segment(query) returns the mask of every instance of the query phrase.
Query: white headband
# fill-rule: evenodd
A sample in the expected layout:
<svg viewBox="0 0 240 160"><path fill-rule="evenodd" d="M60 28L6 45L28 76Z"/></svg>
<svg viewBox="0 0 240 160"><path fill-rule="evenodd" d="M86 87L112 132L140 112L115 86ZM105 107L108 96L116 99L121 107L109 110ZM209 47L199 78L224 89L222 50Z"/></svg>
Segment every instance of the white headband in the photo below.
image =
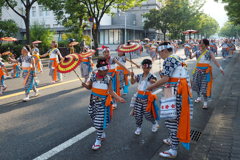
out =
<svg viewBox="0 0 240 160"><path fill-rule="evenodd" d="M108 66L106 66L108 65L104 66L97 68L97 69L101 71L108 70Z"/></svg>
<svg viewBox="0 0 240 160"><path fill-rule="evenodd" d="M167 45L162 45L158 47L158 51L160 52L160 51L170 48L174 48L169 44Z"/></svg>
<svg viewBox="0 0 240 160"><path fill-rule="evenodd" d="M109 48L105 48L104 47L103 52L108 51L110 52L110 49Z"/></svg>

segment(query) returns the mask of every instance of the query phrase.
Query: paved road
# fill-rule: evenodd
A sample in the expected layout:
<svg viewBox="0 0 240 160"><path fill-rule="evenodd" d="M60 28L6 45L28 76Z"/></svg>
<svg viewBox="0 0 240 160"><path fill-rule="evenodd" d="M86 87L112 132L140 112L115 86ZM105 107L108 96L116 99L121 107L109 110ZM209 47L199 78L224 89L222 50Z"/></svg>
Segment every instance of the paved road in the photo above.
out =
<svg viewBox="0 0 240 160"><path fill-rule="evenodd" d="M22 80L20 79L13 79L7 80L8 90L5 96L0 97L0 159L9 160L16 160L14 159L25 160L35 158L90 128L92 125L89 117L87 113L87 108L89 101L90 92L80 87L80 83L76 76L72 73L64 75L64 82L57 84L49 85L50 80L47 71L39 75L40 82L40 89L41 95L24 104L21 100L23 98ZM160 121L160 128L158 132L154 134L151 131L151 124L145 121L143 125L143 134L139 136L134 136L135 125L133 117L128 116L129 110L129 103L133 94L136 90L136 85L131 86L129 95L124 97L128 103L118 105L118 109L114 113L113 120L106 132L107 138L100 151L95 152L90 149L95 140L95 132L89 135L49 159L80 159L101 159L108 160L113 159L117 160L124 159L129 160L136 159L140 160L159 159L157 153L163 148L162 139L167 136L167 131L164 126L163 121ZM192 122L192 129L202 131L210 117L213 110L211 107L206 111L201 109L199 105L195 105L194 118ZM212 103L217 98L220 88L216 86L221 83L222 75L219 74L219 71L215 66L213 74L216 80L214 92L212 99ZM224 68L232 64L232 58L222 62L221 57L217 57ZM188 157L188 153L180 148L178 159L180 159ZM160 67L158 60L154 62L152 71L157 74ZM195 64L195 60L187 60L190 72ZM139 64L145 58L149 58L145 54L143 57L133 59ZM197 142L193 141L191 146L193 150ZM134 68L134 73L140 73L141 70ZM183 55L182 49L178 55Z"/></svg>

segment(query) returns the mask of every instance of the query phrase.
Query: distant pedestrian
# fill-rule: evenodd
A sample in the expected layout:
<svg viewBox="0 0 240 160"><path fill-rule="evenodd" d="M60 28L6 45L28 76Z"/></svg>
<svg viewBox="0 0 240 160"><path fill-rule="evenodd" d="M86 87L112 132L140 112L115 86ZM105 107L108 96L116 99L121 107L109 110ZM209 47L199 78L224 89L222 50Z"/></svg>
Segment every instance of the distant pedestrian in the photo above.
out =
<svg viewBox="0 0 240 160"><path fill-rule="evenodd" d="M7 88L7 87L4 80L5 80L5 73L8 77L8 72L3 62L2 63L2 59L0 56L0 95L4 94L3 93Z"/></svg>
<svg viewBox="0 0 240 160"><path fill-rule="evenodd" d="M90 90L91 89L92 91L90 99L90 103L88 108L88 112L92 120L93 124L97 131L97 137L95 142L92 147L93 150L97 150L100 149L102 143L101 143L106 137L106 133L105 135L104 129L106 129L112 117L113 108L112 103L112 97L113 97L118 101L122 103L125 103L126 101L115 93L112 88L112 79L108 74L108 64L106 58L100 57L102 58L99 58L96 66L97 68L97 72L92 74L88 82L86 83L81 84L86 88Z"/></svg>

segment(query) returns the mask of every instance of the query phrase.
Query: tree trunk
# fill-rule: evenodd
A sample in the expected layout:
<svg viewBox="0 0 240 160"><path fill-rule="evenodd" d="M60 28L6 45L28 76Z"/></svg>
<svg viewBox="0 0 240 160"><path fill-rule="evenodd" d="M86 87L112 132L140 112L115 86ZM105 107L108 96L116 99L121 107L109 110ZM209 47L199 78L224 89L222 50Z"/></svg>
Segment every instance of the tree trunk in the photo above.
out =
<svg viewBox="0 0 240 160"><path fill-rule="evenodd" d="M94 50L96 50L96 54L94 55L98 56L99 55L98 52L97 47L98 49L98 34L99 36L98 31L100 23L101 22L96 22L96 28L93 27L92 34L93 34L94 46Z"/></svg>
<svg viewBox="0 0 240 160"><path fill-rule="evenodd" d="M26 29L26 36L27 44L31 45L30 44L30 39L31 41L30 36L30 9L27 9L26 7L26 16L24 20Z"/></svg>
<svg viewBox="0 0 240 160"><path fill-rule="evenodd" d="M166 38L166 32L164 32L163 35L163 39L165 42Z"/></svg>

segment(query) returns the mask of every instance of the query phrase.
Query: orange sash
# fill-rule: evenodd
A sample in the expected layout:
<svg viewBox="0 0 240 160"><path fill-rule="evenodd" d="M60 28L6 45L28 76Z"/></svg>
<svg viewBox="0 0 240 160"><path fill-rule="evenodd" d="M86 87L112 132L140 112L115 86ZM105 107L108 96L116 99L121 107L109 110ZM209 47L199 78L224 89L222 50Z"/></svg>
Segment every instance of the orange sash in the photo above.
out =
<svg viewBox="0 0 240 160"><path fill-rule="evenodd" d="M57 69L58 63L57 62L57 58L51 58L49 59L53 61L52 66L53 68L54 66L53 76L53 80L56 81L57 81Z"/></svg>
<svg viewBox="0 0 240 160"><path fill-rule="evenodd" d="M190 111L189 96L192 97L192 95L189 85L188 87L188 83L186 79L187 78L171 78L170 77L169 82L179 82L178 86L177 93L182 96L182 105L180 117L179 121L177 137L178 137L180 142L189 143L190 141Z"/></svg>
<svg viewBox="0 0 240 160"><path fill-rule="evenodd" d="M2 76L4 76L4 73L1 67L0 69L0 82L2 80Z"/></svg>
<svg viewBox="0 0 240 160"><path fill-rule="evenodd" d="M81 62L89 62L89 59L81 59Z"/></svg>
<svg viewBox="0 0 240 160"><path fill-rule="evenodd" d="M26 83L30 75L31 69L31 67L22 67L23 72L25 70L29 71L28 72L27 75L24 80L23 84L26 85Z"/></svg>
<svg viewBox="0 0 240 160"><path fill-rule="evenodd" d="M112 103L112 97L109 93L109 90L94 88L92 88L92 92L93 92L97 94L102 95L107 97L105 104L106 107L110 107L110 117L114 116L113 115L113 107L111 101Z"/></svg>
<svg viewBox="0 0 240 160"><path fill-rule="evenodd" d="M153 115L154 119L157 119L157 115L156 111L154 107L154 100L158 99L157 98L157 96L153 94L151 93L153 92L147 91L142 91L138 90L138 94L145 95L149 96L148 97L148 101L146 109L146 111L151 113Z"/></svg>
<svg viewBox="0 0 240 160"><path fill-rule="evenodd" d="M116 74L117 73L116 69L110 69L109 68L108 73L112 73L111 76L114 77L116 75L116 94L120 96L121 96L120 87L120 85L119 74Z"/></svg>
<svg viewBox="0 0 240 160"><path fill-rule="evenodd" d="M129 82L127 74L128 76L129 72L124 68L120 66L117 66L117 70L123 70L124 77L125 85L129 86L128 85L128 81Z"/></svg>
<svg viewBox="0 0 240 160"><path fill-rule="evenodd" d="M37 66L38 71L40 72L41 70L41 64L39 60L40 58L40 56L36 54L33 55L33 56L35 59L35 63Z"/></svg>
<svg viewBox="0 0 240 160"><path fill-rule="evenodd" d="M212 71L212 66L206 63L199 63L195 66L200 67L209 67L206 69L206 73L209 74L210 74L210 81L208 82L207 91L207 95L208 97L211 96L212 84L213 84Z"/></svg>

